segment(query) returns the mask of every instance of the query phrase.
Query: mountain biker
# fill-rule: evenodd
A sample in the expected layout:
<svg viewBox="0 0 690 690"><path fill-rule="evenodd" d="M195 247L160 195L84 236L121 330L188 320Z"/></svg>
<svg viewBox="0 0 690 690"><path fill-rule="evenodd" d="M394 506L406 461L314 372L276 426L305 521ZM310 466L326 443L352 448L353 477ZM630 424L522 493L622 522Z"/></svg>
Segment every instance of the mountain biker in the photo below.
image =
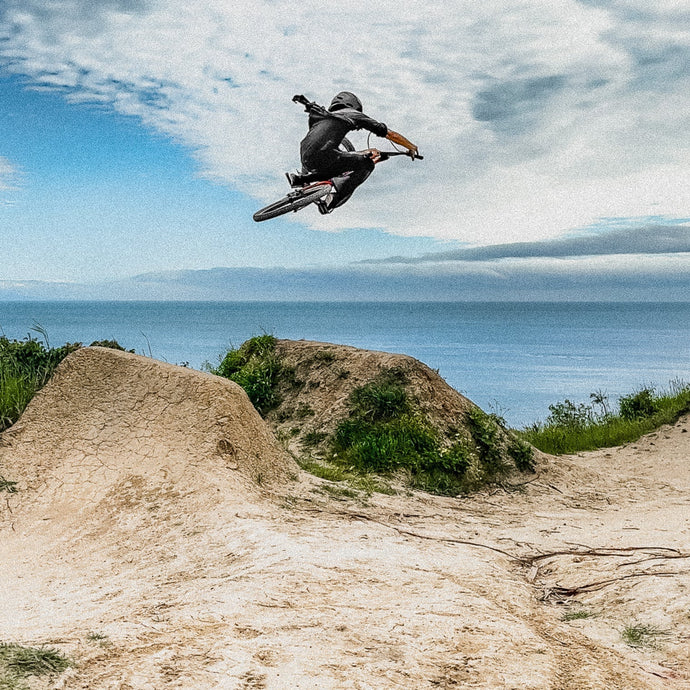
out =
<svg viewBox="0 0 690 690"><path fill-rule="evenodd" d="M353 130L365 129L380 137L384 137L407 148L416 154L417 148L401 135L388 129L386 125L364 114L361 101L354 93L343 91L335 96L326 111L321 108L309 110L309 131L300 144L300 154L303 170L301 175L287 174L292 187L303 184L302 177L315 175L327 178L333 178L334 192L318 202L320 212L326 214L345 203L352 195L356 188L366 180L373 170L381 155L378 149L372 148L361 152L345 151L339 148L345 139L347 133Z"/></svg>

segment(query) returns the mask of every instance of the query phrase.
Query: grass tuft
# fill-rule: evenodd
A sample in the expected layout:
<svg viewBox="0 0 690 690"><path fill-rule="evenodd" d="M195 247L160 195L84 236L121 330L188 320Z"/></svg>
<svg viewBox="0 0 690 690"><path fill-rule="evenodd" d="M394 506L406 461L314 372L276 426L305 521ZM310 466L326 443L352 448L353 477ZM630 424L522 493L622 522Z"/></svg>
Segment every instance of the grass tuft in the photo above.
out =
<svg viewBox="0 0 690 690"><path fill-rule="evenodd" d="M621 632L621 635L626 644L633 647L655 647L658 643L658 638L664 636L668 636L670 633L655 626L643 624L630 624L625 626Z"/></svg>
<svg viewBox="0 0 690 690"><path fill-rule="evenodd" d="M0 690L28 690L29 686L26 681L31 676L57 675L73 664L70 660L57 650L49 647L25 647L14 644L0 643Z"/></svg>
<svg viewBox="0 0 690 690"><path fill-rule="evenodd" d="M571 610L564 613L561 618L562 621L567 621L588 619L596 617L596 614L586 609L574 609L576 610Z"/></svg>
<svg viewBox="0 0 690 690"><path fill-rule="evenodd" d="M327 460L317 461L308 457L298 458L298 463L302 469L320 478L333 482L340 482L347 483L351 488L370 496L373 492L392 495L397 492L378 477L370 474L363 474L333 463Z"/></svg>
<svg viewBox="0 0 690 690"><path fill-rule="evenodd" d="M15 481L5 479L4 477L0 475L0 491L4 491L8 493L17 493L18 489L17 488L17 482Z"/></svg>

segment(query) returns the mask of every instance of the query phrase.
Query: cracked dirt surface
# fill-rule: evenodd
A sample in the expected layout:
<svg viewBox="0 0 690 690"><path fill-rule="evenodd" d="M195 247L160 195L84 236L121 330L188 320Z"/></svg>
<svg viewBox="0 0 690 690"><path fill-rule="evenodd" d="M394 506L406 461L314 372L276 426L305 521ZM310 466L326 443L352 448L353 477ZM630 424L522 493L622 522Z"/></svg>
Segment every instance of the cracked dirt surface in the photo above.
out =
<svg viewBox="0 0 690 690"><path fill-rule="evenodd" d="M18 481L18 494L2 494L0 640L30 645L49 643L69 654L77 664L55 680L36 682L35 688L103 689L222 688L689 688L690 679L690 418L627 446L563 459L541 458L538 474L523 486L457 499L417 494L354 499L332 496L322 481L299 472L234 383L136 356L93 348L72 354L15 427L1 436L0 463L4 477ZM660 632L648 647L629 647L620 630L638 623ZM565 612L586 611L587 618L563 621Z"/></svg>

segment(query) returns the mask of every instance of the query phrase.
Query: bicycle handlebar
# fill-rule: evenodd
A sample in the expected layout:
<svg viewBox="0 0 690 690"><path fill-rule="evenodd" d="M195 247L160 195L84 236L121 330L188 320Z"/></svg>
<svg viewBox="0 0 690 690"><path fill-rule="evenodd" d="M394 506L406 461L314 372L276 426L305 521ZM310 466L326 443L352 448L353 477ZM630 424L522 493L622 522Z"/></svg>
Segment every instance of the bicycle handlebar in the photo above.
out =
<svg viewBox="0 0 690 690"><path fill-rule="evenodd" d="M406 156L411 158L414 160L418 159L423 161L424 157L410 150L406 151L380 151L380 160L383 161L393 156Z"/></svg>

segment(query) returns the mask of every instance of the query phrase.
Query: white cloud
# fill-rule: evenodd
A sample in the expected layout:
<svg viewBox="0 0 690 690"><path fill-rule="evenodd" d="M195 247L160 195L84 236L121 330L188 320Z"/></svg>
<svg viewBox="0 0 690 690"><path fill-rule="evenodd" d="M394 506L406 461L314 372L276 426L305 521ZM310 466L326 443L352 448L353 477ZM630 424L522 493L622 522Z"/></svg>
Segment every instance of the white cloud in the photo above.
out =
<svg viewBox="0 0 690 690"><path fill-rule="evenodd" d="M76 0L48 5L38 0L9 0L0 16L0 52L15 71L29 75L38 83L65 89L71 99L97 98L193 148L202 174L257 196L257 205L284 191L283 170L295 168L306 116L289 99L297 92L325 102L342 87L357 91L369 113L417 142L427 159L418 163L397 160L383 165L345 208L329 217L300 216L326 231L355 226L383 227L400 234L434 236L483 243L541 239L612 216L686 216L689 208L690 78L686 69L690 43L685 2L642 3L583 0L459 1L454 3L398 1L333 3L255 0L251 3L229 3L225 0L104 0L96 6L89 0Z"/></svg>
<svg viewBox="0 0 690 690"><path fill-rule="evenodd" d="M4 157L0 155L0 192L15 189L15 185L17 174L17 169Z"/></svg>

